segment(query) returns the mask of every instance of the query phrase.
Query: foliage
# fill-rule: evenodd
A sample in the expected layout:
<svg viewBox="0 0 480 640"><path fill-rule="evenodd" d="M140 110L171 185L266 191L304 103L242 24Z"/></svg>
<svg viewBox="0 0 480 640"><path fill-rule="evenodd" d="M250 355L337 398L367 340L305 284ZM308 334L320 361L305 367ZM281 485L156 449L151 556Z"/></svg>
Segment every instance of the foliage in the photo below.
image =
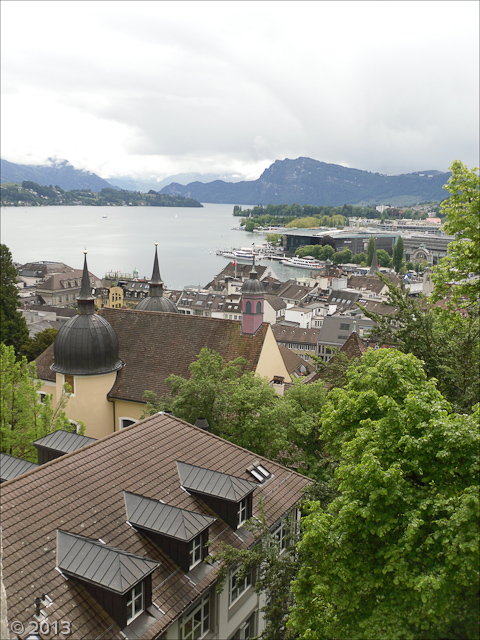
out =
<svg viewBox="0 0 480 640"><path fill-rule="evenodd" d="M434 378L438 380L439 389L457 411L469 411L480 399L480 327L478 307L473 307L460 313L454 310L446 310L432 305L422 298L416 299L403 292L380 273L380 278L388 288L387 302L398 310L394 315L382 315L362 309L366 316L373 320L376 326L375 333L382 343L393 346L403 352L413 354L422 361L428 378Z"/></svg>
<svg viewBox="0 0 480 640"><path fill-rule="evenodd" d="M57 334L58 334L58 330L53 328L47 328L35 335L35 338L29 338L23 345L21 349L21 355L25 356L29 362L36 359L40 355L54 342Z"/></svg>
<svg viewBox="0 0 480 640"><path fill-rule="evenodd" d="M298 558L295 552L295 545L298 535L295 530L294 523L290 521L285 523L289 532L287 536L287 550L282 551L278 540L270 531L267 524L262 503L260 503L260 511L259 518L252 519L244 525L256 538L255 544L250 549L239 549L225 543L220 542L220 551L206 559L210 562L217 561L222 562L217 578L217 591L221 591L227 578L230 569L239 566L240 570L237 576L240 581L252 572L256 575L255 590L257 594L264 594L266 601L265 606L261 608L265 624L265 628L259 637L263 640L287 640L294 637L288 630L286 626L293 600L290 586L292 579L298 574Z"/></svg>
<svg viewBox="0 0 480 640"><path fill-rule="evenodd" d="M367 248L367 266L371 266L374 254L375 248L375 240L373 236L370 236Z"/></svg>
<svg viewBox="0 0 480 640"><path fill-rule="evenodd" d="M447 234L455 235L455 240L449 244L447 257L441 259L433 274L435 285L434 295L436 300L449 294L453 305L469 306L478 303L480 299L480 179L477 168L469 170L464 164L458 161L454 161L451 167L452 174L444 188L449 191L450 197L441 204L441 212L448 217L443 226ZM449 287L452 282L457 283L453 288Z"/></svg>
<svg viewBox="0 0 480 640"><path fill-rule="evenodd" d="M42 384L36 377L35 363L28 364L25 356L16 361L14 350L12 346L8 347L2 344L0 348L0 377L1 393L0 432L1 440L0 447L2 452L31 461L37 461L37 452L32 442L58 429L74 430L64 411L70 395L69 388L66 384L63 393L56 407L52 406L52 396L46 395L41 403L38 394ZM79 432L84 433L84 425L80 424Z"/></svg>
<svg viewBox="0 0 480 640"><path fill-rule="evenodd" d="M59 187L43 186L32 181L25 181L20 184L1 184L1 206L21 206L27 203L31 206L58 206L73 205L106 206L110 205L121 206L194 207L204 207L201 203L194 199L176 195L163 194L150 190L146 195L136 191L108 188L102 188L100 192L95 192L89 189L73 189L65 191Z"/></svg>
<svg viewBox="0 0 480 640"><path fill-rule="evenodd" d="M366 353L359 364L349 371L347 389L335 389L329 395L323 413L322 435L330 452L340 458L334 482L339 494L325 510L317 503L310 503L310 513L304 523L304 535L298 546L300 562L299 574L293 586L296 602L288 624L292 631L305 639L355 638L430 639L477 638L479 621L478 582L479 578L478 489L479 453L478 406L472 416L451 414L449 405L426 375L421 364L415 357L392 350L380 349Z"/></svg>
<svg viewBox="0 0 480 640"><path fill-rule="evenodd" d="M378 249L380 250L377 250L377 257L379 265L386 268L390 267L392 264L392 259L388 253L388 252L382 249Z"/></svg>
<svg viewBox="0 0 480 640"><path fill-rule="evenodd" d="M335 264L346 264L351 262L353 255L351 250L347 248L344 249L340 251L338 251L333 255L332 260Z"/></svg>
<svg viewBox="0 0 480 640"><path fill-rule="evenodd" d="M394 246L393 253L393 266L396 272L399 273L402 267L403 260L404 256L404 242L402 236L399 236Z"/></svg>
<svg viewBox="0 0 480 640"><path fill-rule="evenodd" d="M19 294L16 284L17 273L13 263L11 253L6 245L0 244L0 251L0 342L6 345L14 347L16 355L18 354L24 342L28 341L28 331L25 319L18 311L19 301Z"/></svg>

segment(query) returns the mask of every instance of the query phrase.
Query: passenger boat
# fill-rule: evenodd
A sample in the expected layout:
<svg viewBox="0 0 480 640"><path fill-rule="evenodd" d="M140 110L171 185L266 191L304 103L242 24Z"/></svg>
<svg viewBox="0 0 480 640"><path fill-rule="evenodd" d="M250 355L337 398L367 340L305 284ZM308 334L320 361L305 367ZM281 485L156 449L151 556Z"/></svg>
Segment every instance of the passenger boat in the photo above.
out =
<svg viewBox="0 0 480 640"><path fill-rule="evenodd" d="M253 261L253 259L256 255L251 249L247 248L242 248L238 249L234 249L233 254L235 259L240 260Z"/></svg>
<svg viewBox="0 0 480 640"><path fill-rule="evenodd" d="M281 260L281 264L285 265L300 268L311 269L323 269L324 265L311 256L306 256L302 258L296 256L283 260Z"/></svg>

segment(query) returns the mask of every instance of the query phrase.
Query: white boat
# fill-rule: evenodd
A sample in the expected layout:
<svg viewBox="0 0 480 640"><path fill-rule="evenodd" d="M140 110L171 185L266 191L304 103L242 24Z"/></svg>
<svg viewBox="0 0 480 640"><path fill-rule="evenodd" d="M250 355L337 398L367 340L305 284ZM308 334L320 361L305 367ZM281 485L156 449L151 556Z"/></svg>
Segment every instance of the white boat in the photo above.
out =
<svg viewBox="0 0 480 640"><path fill-rule="evenodd" d="M233 254L235 258L239 260L243 260L252 261L256 254L250 249L248 248L242 248L238 249L234 249Z"/></svg>
<svg viewBox="0 0 480 640"><path fill-rule="evenodd" d="M324 265L311 256L306 256L302 258L296 256L283 260L281 260L281 264L285 265L299 268L312 269L323 269Z"/></svg>

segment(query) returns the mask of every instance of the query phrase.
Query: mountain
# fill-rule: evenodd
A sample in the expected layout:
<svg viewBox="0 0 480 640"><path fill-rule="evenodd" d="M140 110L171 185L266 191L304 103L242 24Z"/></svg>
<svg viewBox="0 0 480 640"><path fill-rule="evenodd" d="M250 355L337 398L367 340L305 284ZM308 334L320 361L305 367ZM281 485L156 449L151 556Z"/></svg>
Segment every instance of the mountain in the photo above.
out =
<svg viewBox="0 0 480 640"><path fill-rule="evenodd" d="M46 166L40 165L24 165L12 163L5 160L1 159L0 174L0 179L1 183L21 183L24 181L31 181L43 186L59 186L66 191L77 189L89 189L94 192L99 192L104 188L115 188L110 183L93 173L82 170L75 169L68 161L64 160L59 161L50 159L51 164Z"/></svg>
<svg viewBox="0 0 480 640"><path fill-rule="evenodd" d="M121 176L109 178L110 184L126 190L135 191L139 191L145 193L151 190L159 191L162 188L169 185L174 182L184 185L196 181L203 183L221 179L231 182L237 182L241 179L235 177L234 175L222 176L215 174L185 173L170 176L162 180L144 179L139 178L137 179L126 176Z"/></svg>
<svg viewBox="0 0 480 640"><path fill-rule="evenodd" d="M441 201L448 196L443 188L451 173L432 170L392 176L359 170L322 162L304 157L295 159L277 160L263 172L258 180L233 183L217 180L204 184L198 181L190 183L185 186L175 182L163 188L160 193L194 198L200 202L250 205L265 204L303 204L330 206L340 206L344 204L389 204L397 206L414 204L429 201Z"/></svg>

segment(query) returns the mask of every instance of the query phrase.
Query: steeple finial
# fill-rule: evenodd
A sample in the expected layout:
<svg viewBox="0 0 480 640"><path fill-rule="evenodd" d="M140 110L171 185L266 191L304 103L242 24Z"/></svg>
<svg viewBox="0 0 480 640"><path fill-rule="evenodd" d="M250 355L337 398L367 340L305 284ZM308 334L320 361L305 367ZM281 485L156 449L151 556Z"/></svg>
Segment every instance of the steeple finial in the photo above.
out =
<svg viewBox="0 0 480 640"><path fill-rule="evenodd" d="M84 250L84 264L81 285L81 289L77 300L79 307L80 313L85 314L94 313L94 302L95 298L91 293L90 279L87 264L87 252L88 251Z"/></svg>
<svg viewBox="0 0 480 640"><path fill-rule="evenodd" d="M372 276L370 275L375 275L375 273L379 270L378 263L377 250L375 245L371 265L369 271L367 275Z"/></svg>

